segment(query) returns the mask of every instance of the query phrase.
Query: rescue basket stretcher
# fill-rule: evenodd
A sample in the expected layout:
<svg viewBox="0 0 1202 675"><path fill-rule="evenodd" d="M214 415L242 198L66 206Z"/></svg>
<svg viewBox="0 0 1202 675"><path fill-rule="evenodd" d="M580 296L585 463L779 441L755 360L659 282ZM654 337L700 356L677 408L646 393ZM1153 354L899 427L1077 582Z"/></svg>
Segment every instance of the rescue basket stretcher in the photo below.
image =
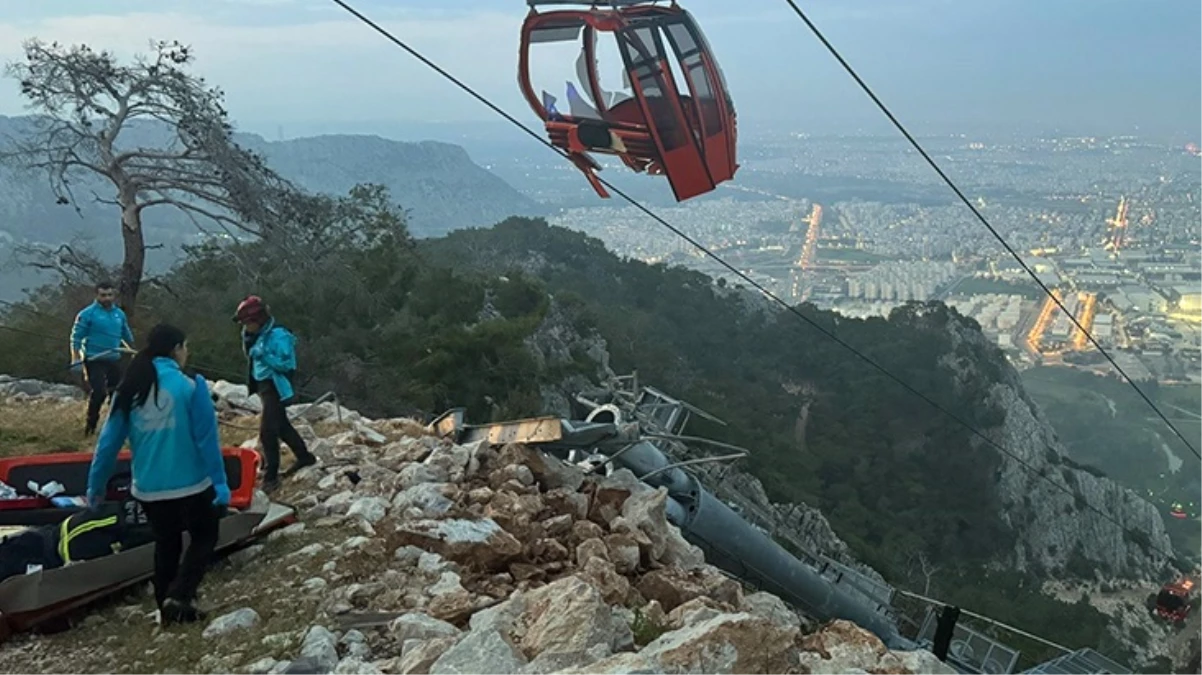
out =
<svg viewBox="0 0 1202 675"><path fill-rule="evenodd" d="M153 575L154 543L149 543L100 557L49 568L35 569L0 580L0 640L147 579ZM92 453L71 452L0 459L0 480L18 490L20 499L0 501L0 541L34 528L57 524L83 508L55 508L47 498L34 495L25 486L30 480L42 486L54 479L64 486L66 495L83 495L86 491L88 470L92 459ZM243 448L224 448L223 453L231 494L230 510L221 520L217 551L229 550L297 520L292 507L273 502L254 486L260 458L255 451ZM130 454L126 451L119 455L115 473L129 471Z"/></svg>

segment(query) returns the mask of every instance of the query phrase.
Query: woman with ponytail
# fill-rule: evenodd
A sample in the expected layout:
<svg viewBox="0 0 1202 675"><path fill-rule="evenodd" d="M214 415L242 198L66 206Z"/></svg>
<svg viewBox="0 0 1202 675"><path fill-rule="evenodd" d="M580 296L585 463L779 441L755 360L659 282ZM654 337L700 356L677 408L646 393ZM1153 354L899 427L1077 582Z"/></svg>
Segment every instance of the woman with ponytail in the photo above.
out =
<svg viewBox="0 0 1202 675"><path fill-rule="evenodd" d="M218 437L216 413L204 378L186 376L182 370L188 355L185 335L180 329L161 323L150 330L147 346L138 352L117 389L113 404L98 441L89 475L88 502L94 506L102 500L119 451L128 438L132 456L132 496L139 501L151 525L155 541L154 589L163 624L198 621L204 616L195 606L196 593L218 540L220 512L229 504L230 495ZM185 531L190 535L190 545L184 553L181 539Z"/></svg>

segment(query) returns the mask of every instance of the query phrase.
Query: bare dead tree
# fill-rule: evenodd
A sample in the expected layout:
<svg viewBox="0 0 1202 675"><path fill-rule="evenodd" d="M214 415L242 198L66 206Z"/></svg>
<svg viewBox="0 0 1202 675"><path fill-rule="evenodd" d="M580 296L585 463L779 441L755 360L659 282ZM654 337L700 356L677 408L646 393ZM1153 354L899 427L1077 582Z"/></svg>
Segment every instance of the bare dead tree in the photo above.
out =
<svg viewBox="0 0 1202 675"><path fill-rule="evenodd" d="M185 70L193 60L190 48L177 42L152 42L154 53L123 66L110 52L97 52L85 45L67 47L34 39L24 43L25 59L8 65L7 74L19 80L22 92L36 115L34 134L14 141L12 150L0 156L25 169L45 172L59 203L76 203L72 187L92 176L112 186L111 198L92 192L94 200L119 208L124 255L118 285L120 303L131 313L145 272L146 247L142 225L143 210L156 206L172 206L186 214L200 229L217 228L228 234L263 235L276 221L274 206L292 187L267 167L262 158L236 144L223 102L223 93ZM145 143L144 139L162 137L162 141Z"/></svg>
<svg viewBox="0 0 1202 675"><path fill-rule="evenodd" d="M924 586L923 595L929 595L932 580L941 568L935 565L924 552L920 551L916 554L916 561L918 566L918 570L924 580Z"/></svg>

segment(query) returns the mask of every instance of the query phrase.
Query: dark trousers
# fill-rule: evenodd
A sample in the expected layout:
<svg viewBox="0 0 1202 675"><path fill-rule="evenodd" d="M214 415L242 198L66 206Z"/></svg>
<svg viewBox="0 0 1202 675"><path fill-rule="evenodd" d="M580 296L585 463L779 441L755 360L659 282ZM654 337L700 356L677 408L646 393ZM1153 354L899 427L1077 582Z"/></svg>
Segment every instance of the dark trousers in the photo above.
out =
<svg viewBox="0 0 1202 675"><path fill-rule="evenodd" d="M210 487L204 491L195 495L171 500L140 502L152 528L155 544L155 561L153 581L157 605L161 608L164 601L169 598L186 603L193 602L218 541L220 509L212 504L216 494L214 488ZM187 551L183 551L183 532L189 533L190 541Z"/></svg>
<svg viewBox="0 0 1202 675"><path fill-rule="evenodd" d="M284 405L274 384L270 381L257 382L257 392L261 399L263 411L261 416L260 441L265 460L265 481L273 481L278 479L280 462L280 444L281 440L291 449L297 460L302 460L310 455L304 440L290 422Z"/></svg>
<svg viewBox="0 0 1202 675"><path fill-rule="evenodd" d="M106 399L114 392L121 379L121 364L119 360L95 360L84 362L85 374L90 392L86 421L87 429L94 430L98 424L100 410Z"/></svg>

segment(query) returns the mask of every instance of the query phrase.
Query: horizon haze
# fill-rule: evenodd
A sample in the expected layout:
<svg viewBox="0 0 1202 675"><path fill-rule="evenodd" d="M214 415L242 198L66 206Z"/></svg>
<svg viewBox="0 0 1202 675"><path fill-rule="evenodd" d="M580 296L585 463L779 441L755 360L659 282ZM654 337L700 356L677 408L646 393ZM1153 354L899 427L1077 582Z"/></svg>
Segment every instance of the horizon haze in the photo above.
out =
<svg viewBox="0 0 1202 675"><path fill-rule="evenodd" d="M1197 3L1168 1L1035 2L917 0L903 6L883 0L861 0L851 5L819 0L802 7L901 120L917 134L1137 135L1175 144L1199 141L1202 95L1199 59L1202 10ZM408 140L469 135L493 136L497 116L328 0L215 0L202 10L197 2L124 0L84 8L64 0L11 0L0 7L0 62L21 58L21 42L32 37L111 50L123 57L147 52L151 39L178 40L196 48L195 70L226 91L231 116L239 128L272 139L334 133L367 133ZM895 134L884 117L783 2L742 3L696 0L684 4L703 27L722 65L738 110L741 133ZM516 87L518 32L526 9L523 2L501 3L465 0L448 9L432 0L417 0L401 10L379 0L360 0L355 6L524 122L536 122ZM0 116L26 113L15 81L0 84Z"/></svg>

